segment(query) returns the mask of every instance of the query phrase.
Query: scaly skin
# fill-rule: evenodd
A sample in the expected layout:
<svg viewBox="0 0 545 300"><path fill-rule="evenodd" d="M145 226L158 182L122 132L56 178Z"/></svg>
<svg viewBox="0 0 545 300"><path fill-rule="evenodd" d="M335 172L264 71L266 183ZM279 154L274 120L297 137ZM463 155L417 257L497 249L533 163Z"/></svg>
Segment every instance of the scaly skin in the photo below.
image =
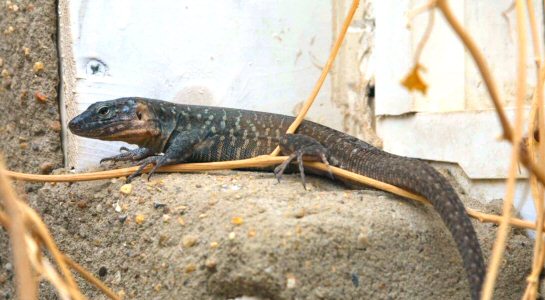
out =
<svg viewBox="0 0 545 300"><path fill-rule="evenodd" d="M464 263L471 289L472 299L479 299L485 269L484 262L478 240L470 220L458 196L446 179L427 163L416 159L398 156L380 150L356 138L313 122L304 121L293 136L284 134L294 118L277 114L225 108L174 104L162 101L139 98L122 98L114 100L95 103L69 123L70 130L76 135L103 140L117 140L137 144L140 148L103 160L140 160L141 169L151 163L156 167L183 162L205 162L243 159L270 153L277 145L281 145L284 154L294 157L302 155L316 157L335 166L406 189L424 196L429 199L453 236Z"/></svg>

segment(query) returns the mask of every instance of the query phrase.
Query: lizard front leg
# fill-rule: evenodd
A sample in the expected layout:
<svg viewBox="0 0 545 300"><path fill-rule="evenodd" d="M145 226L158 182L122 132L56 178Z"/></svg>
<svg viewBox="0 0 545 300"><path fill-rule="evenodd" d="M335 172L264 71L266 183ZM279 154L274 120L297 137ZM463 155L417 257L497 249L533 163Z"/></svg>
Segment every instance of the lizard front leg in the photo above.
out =
<svg viewBox="0 0 545 300"><path fill-rule="evenodd" d="M162 166L184 162L186 158L190 156L194 148L200 144L204 143L209 133L209 132L203 129L186 132L175 132L171 140L167 145L163 155L158 155L150 156L138 162L139 169L127 178L127 182L129 182L134 178L142 173L145 167L152 163L154 166L148 174L148 181L158 168Z"/></svg>
<svg viewBox="0 0 545 300"><path fill-rule="evenodd" d="M133 149L131 150L123 146L123 147L120 148L120 151L124 151L117 155L101 159L100 162L101 163L108 161L118 162L119 161L138 161L143 159L154 154L153 151L145 147Z"/></svg>
<svg viewBox="0 0 545 300"><path fill-rule="evenodd" d="M314 138L300 134L287 134L280 139L280 147L283 154L288 155L288 158L274 169L274 174L279 182L287 166L296 158L298 162L298 165L303 186L306 190L305 174L304 173L303 158L315 160L320 160L329 167L329 163L327 159L327 149ZM333 176L330 169L327 170L331 179Z"/></svg>

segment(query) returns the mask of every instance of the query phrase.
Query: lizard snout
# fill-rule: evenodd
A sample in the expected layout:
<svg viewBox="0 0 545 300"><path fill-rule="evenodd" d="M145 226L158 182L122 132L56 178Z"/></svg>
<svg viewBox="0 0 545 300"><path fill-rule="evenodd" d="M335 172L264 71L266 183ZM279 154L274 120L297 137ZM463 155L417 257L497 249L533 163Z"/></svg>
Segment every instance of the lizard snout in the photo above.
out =
<svg viewBox="0 0 545 300"><path fill-rule="evenodd" d="M75 117L68 123L68 127L72 133L77 134L81 131L82 127L82 126L85 122L81 115L79 115Z"/></svg>

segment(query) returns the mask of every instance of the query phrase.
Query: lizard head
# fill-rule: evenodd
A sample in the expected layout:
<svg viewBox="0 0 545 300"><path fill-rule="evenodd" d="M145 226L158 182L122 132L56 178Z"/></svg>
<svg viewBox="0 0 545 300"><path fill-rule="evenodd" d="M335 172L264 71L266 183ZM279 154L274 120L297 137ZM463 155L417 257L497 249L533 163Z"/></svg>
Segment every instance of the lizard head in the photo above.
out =
<svg viewBox="0 0 545 300"><path fill-rule="evenodd" d="M123 141L134 144L139 144L153 137L160 135L160 129L146 100L137 98L121 98L113 100L97 102L88 107L84 112L74 118L69 122L68 127L72 133L84 137L113 141Z"/></svg>

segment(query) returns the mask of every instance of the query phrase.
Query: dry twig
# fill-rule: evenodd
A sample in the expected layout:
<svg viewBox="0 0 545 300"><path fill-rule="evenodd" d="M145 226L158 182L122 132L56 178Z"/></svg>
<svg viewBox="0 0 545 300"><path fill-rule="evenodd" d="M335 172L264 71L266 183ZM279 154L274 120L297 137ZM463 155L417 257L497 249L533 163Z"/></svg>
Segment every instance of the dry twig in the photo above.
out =
<svg viewBox="0 0 545 300"><path fill-rule="evenodd" d="M202 163L192 163L173 165L162 167L157 170L159 172L192 172L216 170L248 168L255 167L266 167L279 164L288 158L284 156L276 157L266 155L244 160ZM6 171L9 176L15 179L28 181L49 182L68 182L85 181L115 178L130 175L139 167L130 167L112 170L88 173L57 175L44 175L28 174L10 171ZM335 167L331 167L333 173L336 177L355 182L389 192L396 195L421 202L427 203L427 200L423 197L391 185L354 173ZM469 215L483 222L499 223L500 216L482 213L471 209L467 209ZM516 227L535 230L536 226L535 223L514 218L511 218L511 225ZM305 162L305 166L319 170L327 171L327 166L318 162ZM150 170L149 166L146 171Z"/></svg>
<svg viewBox="0 0 545 300"><path fill-rule="evenodd" d="M482 299L491 299L505 248L509 227L509 220L512 214L512 207L515 194L516 177L517 177L519 157L523 126L523 107L526 94L526 59L527 55L526 50L527 43L526 38L526 29L524 25L524 20L525 4L523 0L516 0L516 18L518 38L517 96L516 103L515 127L512 139L513 143L510 168L507 183L507 190L503 205L503 215L490 259L489 260L488 269L482 292Z"/></svg>
<svg viewBox="0 0 545 300"><path fill-rule="evenodd" d="M535 13L532 1L527 0L527 7L530 24L534 56L536 67L537 84L533 98L529 130L529 132L539 132L539 141L545 141L543 87L545 76L545 70L542 64L542 57L541 42L539 36ZM537 218L536 223L537 227L533 258L532 270L527 279L528 284L524 294L523 299L536 299L537 293L539 276L540 276L545 256L543 233L544 215L544 195L543 186L537 180L534 175L530 174L530 183L532 191ZM545 157L545 142L539 143L536 148L536 141L535 137L532 133L528 138L528 148L529 156L538 162L542 162Z"/></svg>
<svg viewBox="0 0 545 300"><path fill-rule="evenodd" d="M28 273L30 277L23 277L23 284L17 283L18 294L20 299L36 299L37 293L36 284L31 276L33 269L53 284L57 290L61 299L85 299L75 282L68 266L76 270L84 278L97 287L112 299L120 299L98 279L60 252L52 238L46 226L36 212L17 198L7 179L9 173L0 166L0 191L7 213L0 208L0 224L10 233L15 231L16 227L20 227L17 232L17 237L10 236L13 242L13 251L27 260L27 265L17 264L17 257L15 266L16 274L23 274ZM40 249L43 244L50 252L62 273L62 276L58 274L55 267L42 255ZM12 209L16 211L15 215L11 213ZM18 239L20 243L15 243Z"/></svg>
<svg viewBox="0 0 545 300"><path fill-rule="evenodd" d="M8 231L12 243L12 252L15 269L16 284L18 297L21 299L37 299L36 284L33 277L30 260L27 255L28 252L27 245L24 238L26 229L24 222L25 221L24 214L20 211L17 203L18 201L7 177L1 170L4 170L3 162L0 162L0 195L2 195L3 203L7 213L2 219L12 219L11 225Z"/></svg>

